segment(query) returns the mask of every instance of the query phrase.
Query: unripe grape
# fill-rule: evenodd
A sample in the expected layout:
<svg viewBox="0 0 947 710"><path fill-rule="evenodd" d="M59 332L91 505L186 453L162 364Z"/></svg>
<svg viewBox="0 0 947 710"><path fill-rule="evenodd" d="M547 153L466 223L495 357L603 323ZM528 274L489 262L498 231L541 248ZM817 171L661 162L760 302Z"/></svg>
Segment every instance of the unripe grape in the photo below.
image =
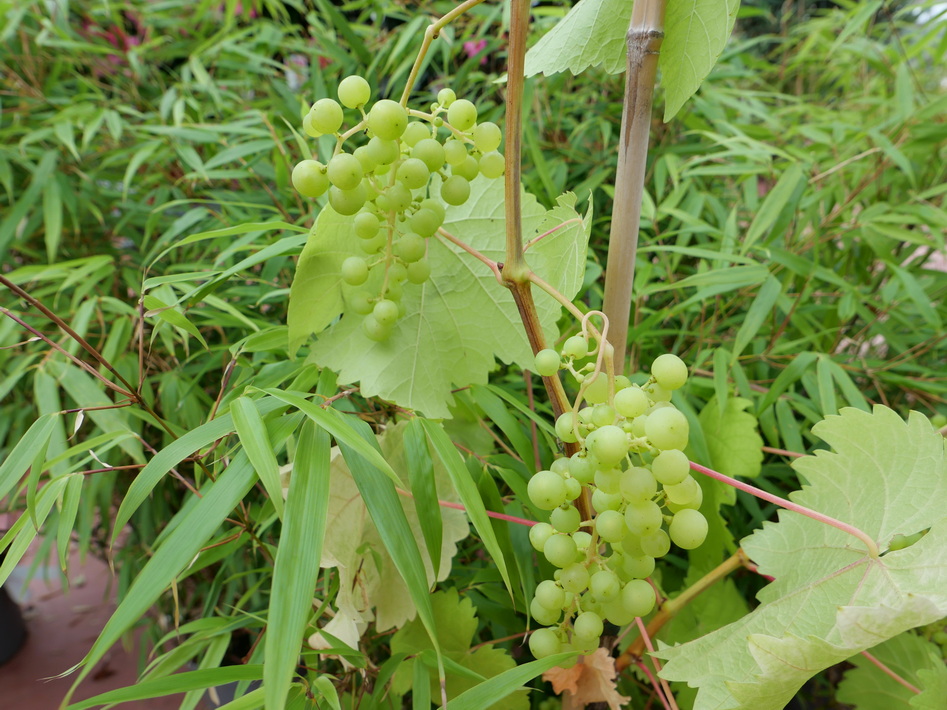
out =
<svg viewBox="0 0 947 710"><path fill-rule="evenodd" d="M582 490L582 486L574 477L564 478L566 486L566 500L570 502L575 500L580 497Z"/></svg>
<svg viewBox="0 0 947 710"><path fill-rule="evenodd" d="M431 268L428 260L423 258L407 266L407 278L410 283L415 284L423 284L430 278L431 272Z"/></svg>
<svg viewBox="0 0 947 710"><path fill-rule="evenodd" d="M480 173L489 179L495 179L501 177L505 171L505 161L504 156L497 152L493 151L482 155L479 164Z"/></svg>
<svg viewBox="0 0 947 710"><path fill-rule="evenodd" d="M675 514L669 526L669 534L672 541L679 547L690 550L700 546L706 538L708 531L708 524L706 519L698 510L684 509Z"/></svg>
<svg viewBox="0 0 947 710"><path fill-rule="evenodd" d="M397 102L384 98L373 105L368 115L368 126L375 136L385 140L394 140L400 138L407 126L408 118L406 110Z"/></svg>
<svg viewBox="0 0 947 710"><path fill-rule="evenodd" d="M387 340L391 332L391 326L379 323L372 314L368 314L363 321L362 326L363 331L368 338L374 341L379 342Z"/></svg>
<svg viewBox="0 0 947 710"><path fill-rule="evenodd" d="M587 381L588 383L584 392L584 397L587 402L591 404L597 404L606 402L608 395L608 380L607 376L604 372L600 372L592 379Z"/></svg>
<svg viewBox="0 0 947 710"><path fill-rule="evenodd" d="M638 438L645 436L647 419L648 415L644 414L634 418L631 423L631 435Z"/></svg>
<svg viewBox="0 0 947 710"><path fill-rule="evenodd" d="M395 253L408 263L413 263L424 257L427 245L426 240L414 233L408 233L401 236L394 245L394 249Z"/></svg>
<svg viewBox="0 0 947 710"><path fill-rule="evenodd" d="M565 593L561 587L552 580L544 580L537 585L534 597L543 608L561 610L564 604L565 598Z"/></svg>
<svg viewBox="0 0 947 710"><path fill-rule="evenodd" d="M590 576L585 566L580 563L576 562L570 564L562 569L559 579L559 582L565 591L575 594L580 594L588 587Z"/></svg>
<svg viewBox="0 0 947 710"><path fill-rule="evenodd" d="M437 103L447 109L456 99L456 94L451 88L442 88L437 95Z"/></svg>
<svg viewBox="0 0 947 710"><path fill-rule="evenodd" d="M359 315L367 315L371 313L374 306L372 294L364 291L360 291L352 295L352 297L348 300L352 310Z"/></svg>
<svg viewBox="0 0 947 710"><path fill-rule="evenodd" d="M320 133L325 134L333 134L337 132L341 126L343 119L343 111L340 105L335 101L329 98L323 98L314 103L310 110L311 122L314 129Z"/></svg>
<svg viewBox="0 0 947 710"><path fill-rule="evenodd" d="M368 173L372 172L376 169L377 164L367 146L360 146L354 150L352 154L359 162L364 173Z"/></svg>
<svg viewBox="0 0 947 710"><path fill-rule="evenodd" d="M581 523L581 516L579 512L575 507L571 506L559 507L552 511L550 521L553 526L558 532L569 533L573 533L577 531Z"/></svg>
<svg viewBox="0 0 947 710"><path fill-rule="evenodd" d="M396 182L388 187L385 194L388 200L390 209L399 212L403 211L412 203L412 195L410 190L404 184Z"/></svg>
<svg viewBox="0 0 947 710"><path fill-rule="evenodd" d="M566 458L555 458L550 465L550 470L564 477L570 473L571 465L570 459Z"/></svg>
<svg viewBox="0 0 947 710"><path fill-rule="evenodd" d="M614 381L615 391L617 392L627 388L631 386L631 382L629 378L623 375L615 375Z"/></svg>
<svg viewBox="0 0 947 710"><path fill-rule="evenodd" d="M620 546L627 559L629 557L635 558L644 556L645 554L640 545L640 537L629 530L622 540Z"/></svg>
<svg viewBox="0 0 947 710"><path fill-rule="evenodd" d="M430 177L430 173L425 163L419 159L413 158L403 160L397 171L397 180L410 189L418 189L426 185Z"/></svg>
<svg viewBox="0 0 947 710"><path fill-rule="evenodd" d="M409 218L408 222L411 228L418 234L423 237L429 237L435 234L443 222L443 219L438 217L431 209L423 208L417 211Z"/></svg>
<svg viewBox="0 0 947 710"><path fill-rule="evenodd" d="M655 568L655 560L652 556L644 555L636 556L625 554L622 561L622 571L627 579L644 579L652 574Z"/></svg>
<svg viewBox="0 0 947 710"><path fill-rule="evenodd" d="M671 543L668 535L663 529L659 529L654 532L641 538L641 546L644 553L652 557L659 558L663 557L669 552Z"/></svg>
<svg viewBox="0 0 947 710"><path fill-rule="evenodd" d="M386 140L376 135L368 143L365 147L369 154L378 166L385 166L394 163L400 155L398 144L395 140ZM376 169L376 174L381 174L380 169Z"/></svg>
<svg viewBox="0 0 947 710"><path fill-rule="evenodd" d="M628 612L632 614L636 617L643 617L650 613L653 609L656 601L656 596L653 587L646 581L642 579L636 579L628 582L623 588L621 593L622 603Z"/></svg>
<svg viewBox="0 0 947 710"><path fill-rule="evenodd" d="M433 172L440 169L446 163L445 150L441 143L435 139L431 138L424 138L415 144L411 153L411 157L423 161L429 170Z"/></svg>
<svg viewBox="0 0 947 710"><path fill-rule="evenodd" d="M534 598L530 604L530 616L540 624L548 626L555 624L559 621L562 612L561 608L549 608L545 607L539 603L538 599Z"/></svg>
<svg viewBox="0 0 947 710"><path fill-rule="evenodd" d="M627 434L619 427L612 425L606 425L589 434L585 442L589 453L605 466L613 466L619 463L628 453L629 445Z"/></svg>
<svg viewBox="0 0 947 710"><path fill-rule="evenodd" d="M341 190L353 190L360 184L364 176L362 166L359 160L353 155L345 153L339 153L330 160L327 166L327 173L329 180L333 185Z"/></svg>
<svg viewBox="0 0 947 710"><path fill-rule="evenodd" d="M443 223L446 216L446 211L444 205L438 200L431 198L425 198L420 202L419 207L420 210L428 210L434 213L439 221L439 224Z"/></svg>
<svg viewBox="0 0 947 710"><path fill-rule="evenodd" d="M562 645L560 640L554 629L549 628L539 628L532 632L529 639L529 647L532 654L537 660L562 652Z"/></svg>
<svg viewBox="0 0 947 710"><path fill-rule="evenodd" d="M547 377L552 377L557 373L561 362L559 354L553 349L548 348L539 351L535 356L534 363L536 372L542 376Z"/></svg>
<svg viewBox="0 0 947 710"><path fill-rule="evenodd" d="M559 439L566 443L576 443L577 439L574 432L574 428L576 421L575 414L571 411L562 413L557 419L555 425L556 433Z"/></svg>
<svg viewBox="0 0 947 710"><path fill-rule="evenodd" d="M595 522L595 529L601 539L609 543L619 543L626 533L626 527L623 514L615 510L606 510L598 513Z"/></svg>
<svg viewBox="0 0 947 710"><path fill-rule="evenodd" d="M631 532L642 537L650 534L659 529L663 522L663 515L659 506L651 501L642 501L629 504L625 511L625 522Z"/></svg>
<svg viewBox="0 0 947 710"><path fill-rule="evenodd" d="M329 180L325 172L325 168L320 162L313 160L303 160L294 167L291 178L294 188L305 197L315 198L325 193L329 186Z"/></svg>
<svg viewBox="0 0 947 710"><path fill-rule="evenodd" d="M631 624L634 620L635 616L626 610L622 598L619 596L604 606L604 617L611 623L620 627Z"/></svg>
<svg viewBox="0 0 947 710"><path fill-rule="evenodd" d="M595 469L583 452L578 452L570 458L570 473L575 480L582 484L590 483L594 477Z"/></svg>
<svg viewBox="0 0 947 710"><path fill-rule="evenodd" d="M645 413L650 406L647 394L638 387L633 385L629 387L616 392L614 399L614 405L617 411L623 416L632 419Z"/></svg>
<svg viewBox="0 0 947 710"><path fill-rule="evenodd" d="M587 340L582 335L576 335L568 338L564 343L562 349L562 353L563 357L568 357L578 359L586 357L589 349Z"/></svg>
<svg viewBox="0 0 947 710"><path fill-rule="evenodd" d="M409 123L401 137L401 142L409 147L415 146L419 141L430 138L431 132L429 128L422 122L414 121Z"/></svg>
<svg viewBox="0 0 947 710"><path fill-rule="evenodd" d="M552 510L563 504L566 492L563 478L554 472L546 470L538 472L532 476L528 484L527 490L529 498L537 508L544 510Z"/></svg>
<svg viewBox="0 0 947 710"><path fill-rule="evenodd" d="M686 418L681 412L674 408L666 407L653 412L649 414L645 424L645 434L654 447L661 450L674 449L682 450L686 447L689 433L689 426Z"/></svg>
<svg viewBox="0 0 947 710"><path fill-rule="evenodd" d="M445 142L443 146L445 153L445 161L452 166L462 163L468 156L467 148L461 140L452 139Z"/></svg>
<svg viewBox="0 0 947 710"><path fill-rule="evenodd" d="M612 570L601 570L590 576L589 589L592 595L601 603L607 603L617 598L621 591L621 585L617 575Z"/></svg>
<svg viewBox="0 0 947 710"><path fill-rule="evenodd" d="M353 190L342 190L334 186L329 189L329 203L335 211L344 216L350 216L356 214L364 205L366 201L366 192L363 184L359 183Z"/></svg>
<svg viewBox="0 0 947 710"><path fill-rule="evenodd" d="M341 81L337 91L340 103L348 108L356 108L365 104L370 100L371 94L371 89L369 84L363 77L356 75L351 75Z"/></svg>
<svg viewBox="0 0 947 710"><path fill-rule="evenodd" d="M477 125L474 129L472 135L477 150L484 154L489 153L498 149L502 140L502 131L495 123L489 122L484 122Z"/></svg>
<svg viewBox="0 0 947 710"><path fill-rule="evenodd" d="M610 424L614 424L616 419L616 413L614 409L606 404L600 404L594 406L592 409L592 424L597 427L602 427Z"/></svg>
<svg viewBox="0 0 947 710"><path fill-rule="evenodd" d="M541 522L532 526L529 531L529 535L530 543L536 551L542 552L545 542L553 535L555 531L549 523Z"/></svg>
<svg viewBox="0 0 947 710"><path fill-rule="evenodd" d="M666 389L656 382L645 387L645 390L648 394L650 399L655 402L667 402L671 400L672 393L671 390Z"/></svg>
<svg viewBox="0 0 947 710"><path fill-rule="evenodd" d="M679 504L669 499L665 500L665 505L671 513L676 513L684 509L692 509L696 510L701 507L703 499L703 490L698 483L696 490L696 497L686 503Z"/></svg>
<svg viewBox="0 0 947 710"><path fill-rule="evenodd" d="M577 550L575 541L569 535L561 534L555 534L548 538L543 547L543 554L550 563L557 567L563 568L575 562Z"/></svg>
<svg viewBox="0 0 947 710"><path fill-rule="evenodd" d="M598 489L608 494L615 494L619 492L620 488L620 482L622 474L622 470L615 468L601 469L596 471L594 479L595 484Z"/></svg>
<svg viewBox="0 0 947 710"><path fill-rule="evenodd" d="M465 99L457 99L448 107L447 118L448 122L456 129L463 132L470 130L475 125L478 115L477 107L471 102Z"/></svg>
<svg viewBox="0 0 947 710"><path fill-rule="evenodd" d="M312 114L307 112L307 113L303 118L302 124L304 132L307 135L313 138L319 138L322 134L317 130L313 124L313 119Z"/></svg>
<svg viewBox="0 0 947 710"><path fill-rule="evenodd" d="M604 629L602 620L600 616L594 612L590 611L585 611L578 615L573 623L573 629L575 634L581 639L599 639Z"/></svg>
<svg viewBox="0 0 947 710"><path fill-rule="evenodd" d="M674 390L683 386L687 379L688 373L686 364L677 356L672 354L663 354L657 357L651 367L650 372L660 386L667 390Z"/></svg>
<svg viewBox="0 0 947 710"><path fill-rule="evenodd" d="M608 494L598 488L592 492L591 502L595 510L600 513L607 510L617 510L621 507L623 500L621 494Z"/></svg>
<svg viewBox="0 0 947 710"><path fill-rule="evenodd" d="M666 449L653 459L652 466L652 472L656 480L664 485L672 485L681 483L689 475L690 465L687 456L681 451L677 449Z"/></svg>
<svg viewBox="0 0 947 710"><path fill-rule="evenodd" d="M473 155L468 155L464 160L457 164L452 166L451 171L452 175L458 175L469 181L475 179L479 173L479 162Z"/></svg>
<svg viewBox="0 0 947 710"><path fill-rule="evenodd" d="M357 236L363 239L371 239L378 235L380 227L380 222L376 215L370 212L361 212L355 216L354 223L354 230Z"/></svg>
<svg viewBox="0 0 947 710"><path fill-rule="evenodd" d="M390 300L382 300L375 304L373 311L373 315L378 322L384 325L390 325L397 321L399 313L397 304Z"/></svg>
<svg viewBox="0 0 947 710"><path fill-rule="evenodd" d="M407 271L405 266L398 262L391 262L388 269L389 283L403 283L407 278Z"/></svg>
<svg viewBox="0 0 947 710"><path fill-rule="evenodd" d="M623 472L620 481L620 490L624 499L632 504L651 500L657 492L657 482L651 471L641 467L631 467Z"/></svg>
<svg viewBox="0 0 947 710"><path fill-rule="evenodd" d="M665 485L664 490L667 496L668 500L678 505L690 507L688 504L694 501L700 493L701 489L700 486L692 476L688 475L681 483L670 485Z"/></svg>
<svg viewBox="0 0 947 710"><path fill-rule="evenodd" d="M463 204L469 198L470 190L469 182L464 178L458 175L452 175L445 180L441 186L440 194L442 199L449 205L458 206Z"/></svg>
<svg viewBox="0 0 947 710"><path fill-rule="evenodd" d="M341 269L341 275L343 280L350 285L357 286L362 284L367 280L369 271L368 267L364 259L356 256L347 258L342 264Z"/></svg>

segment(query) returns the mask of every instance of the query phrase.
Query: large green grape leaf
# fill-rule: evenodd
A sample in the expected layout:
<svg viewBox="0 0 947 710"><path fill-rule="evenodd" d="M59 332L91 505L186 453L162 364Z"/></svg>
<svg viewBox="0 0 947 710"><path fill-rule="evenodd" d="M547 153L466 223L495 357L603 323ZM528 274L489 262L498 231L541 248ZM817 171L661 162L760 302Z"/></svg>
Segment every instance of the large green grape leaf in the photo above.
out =
<svg viewBox="0 0 947 710"><path fill-rule="evenodd" d="M837 701L855 706L856 710L913 710L917 708L943 708L947 694L941 692L936 698L937 705L924 704L926 694L929 700L934 699L929 691L942 689L947 680L947 669L941 656L939 647L917 634L906 632L869 650L872 655L901 677L922 691L920 695L893 679L862 655L855 656L848 660L856 667L847 672L838 687Z"/></svg>
<svg viewBox="0 0 947 710"><path fill-rule="evenodd" d="M661 84L665 92L665 121L669 121L698 89L720 56L732 31L741 0L667 0L665 36L660 53ZM538 41L527 53L525 68L526 77L541 73L548 75L568 70L575 75L592 66L602 66L609 74L625 71L627 51L625 37L628 30L633 4L631 0L581 0L558 24Z"/></svg>
<svg viewBox="0 0 947 710"><path fill-rule="evenodd" d="M760 474L763 457L762 447L764 443L758 432L757 418L745 411L753 403L748 399L737 397L728 397L721 414L716 398L712 398L700 413L699 418L701 426L711 458L713 468L731 477L753 478Z"/></svg>
<svg viewBox="0 0 947 710"><path fill-rule="evenodd" d="M850 407L818 424L812 430L834 449L796 460L794 467L807 484L790 498L799 503L862 529L885 553L873 558L857 538L807 517L782 510L777 523L770 523L743 541L744 550L773 581L759 593L761 605L743 619L695 641L662 649L656 654L668 661L662 676L699 687L695 710L716 709L776 710L783 707L810 676L911 628L933 622L947 615L947 461L944 441L921 414L912 413L907 423L886 407L876 406L871 414ZM893 536L930 530L914 545L895 551L886 549Z"/></svg>
<svg viewBox="0 0 947 710"><path fill-rule="evenodd" d="M423 286L406 285L402 299L404 313L385 342L373 342L361 330L362 317L350 311L322 333L318 331L341 313L343 301L358 289L342 284L338 273L345 258L360 253L349 220L326 208L319 216L299 263L290 303L290 339L296 346L314 332L319 334L311 355L318 364L338 371L340 383L359 381L362 395L380 397L437 418L448 418L453 388L485 382L497 359L528 368L532 359L526 336L510 292L498 283L488 268L461 248L435 237L428 241L428 258L433 275ZM523 196L523 232L526 240L549 227L550 220L577 220L536 243L528 250L527 261L537 273L571 299L577 292L582 279L591 218L580 219L573 208L574 196L561 196L558 206L548 213L528 193ZM489 258L502 261L505 247L503 181L479 178L471 183L471 196L465 205L448 208L444 229ZM537 295L536 304L546 337L555 338L560 306L549 297Z"/></svg>

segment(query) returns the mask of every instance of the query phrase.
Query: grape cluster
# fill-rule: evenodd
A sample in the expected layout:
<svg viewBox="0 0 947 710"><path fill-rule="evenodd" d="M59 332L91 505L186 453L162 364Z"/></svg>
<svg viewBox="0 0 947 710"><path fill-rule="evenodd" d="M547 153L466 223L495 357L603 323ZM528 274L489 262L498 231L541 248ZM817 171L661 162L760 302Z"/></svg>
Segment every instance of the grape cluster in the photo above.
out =
<svg viewBox="0 0 947 710"><path fill-rule="evenodd" d="M580 334L565 340L561 354L551 349L540 351L535 358L535 371L544 376L554 376L560 368L567 367L581 384L580 397L588 406L561 414L554 425L561 441L581 444L578 454L555 460L550 469L536 473L528 483L528 494L534 506L551 512L549 522L540 522L530 529L530 543L557 569L554 579L541 581L529 608L533 619L547 628L537 629L530 637L530 649L537 658L568 650L589 652L598 647L605 620L621 627L651 612L656 604L656 591L647 578L653 573L656 558L665 556L673 544L687 550L701 546L708 532L707 521L698 509L702 501L702 488L690 474L689 461L683 452L688 440L688 419L670 403L671 392L683 386L688 375L685 363L673 354L660 355L652 364L650 380L643 386L634 385L624 376L610 377L590 363L577 369L576 363L591 355L588 339ZM595 518L584 522L575 503L585 486L590 489Z"/></svg>
<svg viewBox="0 0 947 710"><path fill-rule="evenodd" d="M367 108L372 93L368 82L360 76L348 76L338 86L338 101L326 97L315 102L302 122L308 136L335 135L339 143L327 164L311 159L300 161L293 170L292 182L298 193L313 199L328 192L328 203L339 214L352 217L353 230L365 255L348 257L341 265L341 279L348 285L361 288L350 299L352 310L365 317L362 326L366 336L377 341L386 340L402 312L400 301L404 283L422 284L430 277L426 240L435 234L445 220L445 205L458 206L469 200L471 180L481 174L494 180L504 173L504 158L498 151L502 137L501 129L493 122L478 122L477 106L447 88L440 90L429 113L411 110L392 100L382 98ZM345 116L343 108L358 110L360 122L340 134ZM346 139L365 133L369 140L348 153L343 149ZM441 180L436 191L431 187L434 174Z"/></svg>

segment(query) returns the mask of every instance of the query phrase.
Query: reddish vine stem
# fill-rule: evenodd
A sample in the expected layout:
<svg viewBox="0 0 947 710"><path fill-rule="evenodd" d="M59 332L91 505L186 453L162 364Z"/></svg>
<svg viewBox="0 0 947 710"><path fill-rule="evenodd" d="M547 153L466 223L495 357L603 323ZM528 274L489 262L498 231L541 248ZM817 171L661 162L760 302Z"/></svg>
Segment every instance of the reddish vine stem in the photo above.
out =
<svg viewBox="0 0 947 710"><path fill-rule="evenodd" d="M531 527L537 524L536 522L505 514L487 510L486 513L489 517L526 526ZM465 507L460 504L442 500L437 500L439 506L458 510L466 512ZM413 493L397 487L395 489L397 493L405 497L414 498Z"/></svg>
<svg viewBox="0 0 947 710"><path fill-rule="evenodd" d="M905 687L915 694L920 694L922 691L918 688L892 670L885 664L867 651L860 652L864 657L878 668L882 672L890 677L896 682Z"/></svg>
<svg viewBox="0 0 947 710"><path fill-rule="evenodd" d="M654 655L654 647L647 629L643 621L640 617L636 617L635 622L639 629L642 638L649 652L651 661L654 666L656 675L660 683L660 687L663 691L664 695L671 710L678 710L678 707L668 684L666 680L659 675L662 669L660 661Z"/></svg>
<svg viewBox="0 0 947 710"><path fill-rule="evenodd" d="M704 474L738 489L791 511L801 514L817 521L836 528L857 538L865 544L870 555L875 558L880 557L880 551L876 543L868 534L856 527L834 518L797 504L756 487L742 482L696 463L690 462L691 469Z"/></svg>

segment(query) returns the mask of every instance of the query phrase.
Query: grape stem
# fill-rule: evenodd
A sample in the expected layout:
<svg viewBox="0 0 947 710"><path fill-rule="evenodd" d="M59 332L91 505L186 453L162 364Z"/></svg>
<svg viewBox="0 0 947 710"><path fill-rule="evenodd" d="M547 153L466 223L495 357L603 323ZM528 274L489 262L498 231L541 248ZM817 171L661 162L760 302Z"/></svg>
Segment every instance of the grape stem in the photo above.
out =
<svg viewBox="0 0 947 710"><path fill-rule="evenodd" d="M875 665L879 670L891 678L896 682L908 689L915 694L921 694L921 690L902 677L873 655L867 651L862 651L861 655L865 657L868 661Z"/></svg>
<svg viewBox="0 0 947 710"><path fill-rule="evenodd" d="M668 684L666 680L659 675L662 669L660 661L654 655L654 647L647 629L640 617L636 617L635 622L639 629L642 638L650 654L649 658L654 666L656 674L668 704L672 710L678 710L678 707Z"/></svg>
<svg viewBox="0 0 947 710"><path fill-rule="evenodd" d="M748 484L742 482L694 462L690 462L690 468L745 492L784 508L836 528L857 538L864 543L870 556L876 558L880 557L880 551L876 543L868 534L856 527L785 499Z"/></svg>
<svg viewBox="0 0 947 710"><path fill-rule="evenodd" d="M665 710L671 710L671 707L661 691L661 687L658 680L644 662L639 660L634 663L643 673L648 679L652 685L655 691L657 696Z"/></svg>
<svg viewBox="0 0 947 710"><path fill-rule="evenodd" d="M492 260L487 257L474 248L454 236L442 228L439 228L437 233L444 239L457 246L483 263L492 271L497 280L501 285L505 285L503 279L498 262Z"/></svg>
<svg viewBox="0 0 947 710"><path fill-rule="evenodd" d="M534 526L538 522L505 514L487 510L486 513L489 517L530 527ZM454 509L466 512L464 506L460 504L442 500L437 500L438 504L442 507ZM405 497L414 498L413 494L406 490L396 487L395 489L397 493Z"/></svg>
<svg viewBox="0 0 947 710"><path fill-rule="evenodd" d="M526 243L523 250L524 252L544 238L551 235L560 229L567 226L578 223L582 223L582 220L579 216L565 221L530 240Z"/></svg>

